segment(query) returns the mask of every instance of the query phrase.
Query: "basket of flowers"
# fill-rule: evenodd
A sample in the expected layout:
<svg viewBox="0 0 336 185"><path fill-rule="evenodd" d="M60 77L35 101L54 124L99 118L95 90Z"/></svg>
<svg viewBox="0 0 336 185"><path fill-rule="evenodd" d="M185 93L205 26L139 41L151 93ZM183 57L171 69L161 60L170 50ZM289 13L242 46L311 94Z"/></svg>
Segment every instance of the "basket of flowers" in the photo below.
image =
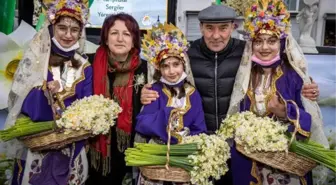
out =
<svg viewBox="0 0 336 185"><path fill-rule="evenodd" d="M135 166L140 167L141 174L149 179L154 180L177 182L191 182L192 184L205 185L210 183L209 178L211 177L218 179L228 171L227 161L230 157L230 148L227 142L219 136L213 135L200 134L200 135L184 137L182 144L170 145L149 144L141 143L136 143L134 148L128 148L125 153L126 155L126 166Z"/></svg>
<svg viewBox="0 0 336 185"><path fill-rule="evenodd" d="M74 142L80 141L99 134L107 134L112 126L115 124L115 120L120 112L122 111L120 106L115 101L105 98L101 95L94 95L92 96L83 98L72 103L62 114L61 118L54 121L40 122L34 122L26 117L19 118L14 126L6 130L0 132L0 139L4 141L16 138L22 141L24 145L33 151L39 151L57 149L62 148Z"/></svg>
<svg viewBox="0 0 336 185"><path fill-rule="evenodd" d="M234 138L237 151L254 160L280 170L286 172L300 176L303 176L317 166L317 163L323 164L335 171L336 169L335 165L336 161L335 157L336 153L310 140L300 141L295 139L296 130L290 137L290 133L286 133L288 128L288 124L281 123L268 117L259 117L251 112L248 111L228 116L223 122L222 125L217 134L222 135L225 139Z"/></svg>

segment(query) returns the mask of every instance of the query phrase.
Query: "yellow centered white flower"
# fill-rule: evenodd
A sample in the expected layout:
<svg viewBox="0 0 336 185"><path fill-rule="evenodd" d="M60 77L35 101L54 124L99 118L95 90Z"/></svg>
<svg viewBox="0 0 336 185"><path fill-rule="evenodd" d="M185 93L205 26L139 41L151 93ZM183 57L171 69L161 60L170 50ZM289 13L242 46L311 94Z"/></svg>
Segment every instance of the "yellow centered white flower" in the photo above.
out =
<svg viewBox="0 0 336 185"><path fill-rule="evenodd" d="M263 151L267 152L269 151L273 152L278 151L288 151L288 140L285 134L288 128L288 124L284 124L274 120L268 117L258 117L251 112L247 111L228 116L222 123L221 127L217 133L226 139L233 138L237 144L244 146L245 151L249 153L259 151Z"/></svg>
<svg viewBox="0 0 336 185"><path fill-rule="evenodd" d="M66 133L70 133L71 131L83 129L89 131L95 135L103 134L107 134L111 126L115 125L115 120L119 114L122 110L120 106L114 101L103 97L103 95L95 95L88 97L84 97L83 99L74 101L71 106L67 107L67 108L62 115L61 119L57 120L56 123L58 127L66 129Z"/></svg>
<svg viewBox="0 0 336 185"><path fill-rule="evenodd" d="M195 136L188 136L183 139L183 143L197 143L201 150L198 154L188 156L189 160L194 166L192 171L190 172L192 184L205 185L210 185L213 183L209 179L209 177L214 177L212 178L218 179L228 171L227 161L230 157L230 148L227 142L220 136L216 135L211 135L202 134Z"/></svg>

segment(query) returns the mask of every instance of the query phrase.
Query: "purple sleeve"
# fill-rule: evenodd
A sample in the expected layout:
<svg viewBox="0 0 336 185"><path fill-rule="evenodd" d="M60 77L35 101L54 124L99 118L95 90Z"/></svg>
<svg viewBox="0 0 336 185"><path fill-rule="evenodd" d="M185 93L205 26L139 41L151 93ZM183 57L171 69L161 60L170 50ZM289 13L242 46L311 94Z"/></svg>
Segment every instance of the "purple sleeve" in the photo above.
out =
<svg viewBox="0 0 336 185"><path fill-rule="evenodd" d="M193 135L197 135L201 133L205 133L207 132L207 128L206 127L204 113L203 109L202 100L197 90L196 89L194 93L193 93L191 101L192 105L192 109L196 110L195 111L195 115L191 115L195 117L194 118L193 122L190 127L190 134Z"/></svg>
<svg viewBox="0 0 336 185"><path fill-rule="evenodd" d="M305 111L301 100L301 90L303 85L303 81L302 80L296 72L292 72L292 79L291 77L292 82L291 89L295 89L295 93L291 96L294 96L292 100L286 100L285 104L286 106L287 118L292 124L290 125L288 130L291 132L294 131L295 125L295 124L298 120L298 128L299 137L309 137L310 133L311 123L311 115Z"/></svg>
<svg viewBox="0 0 336 185"><path fill-rule="evenodd" d="M38 88L33 88L25 99L21 109L22 113L31 118L33 122L34 121L36 122L39 121L48 121L53 120L53 116L51 107L48 102L47 98L44 94L44 91Z"/></svg>
<svg viewBox="0 0 336 185"><path fill-rule="evenodd" d="M89 96L91 96L93 93L92 76L92 68L93 67L89 66L84 69L85 79L83 83L82 96L81 98Z"/></svg>
<svg viewBox="0 0 336 185"><path fill-rule="evenodd" d="M135 130L139 133L146 136L155 136L165 141L168 139L167 131L166 130L171 111L174 107L165 107L160 108L159 102L159 98L157 100L151 103L152 104L145 105L143 109L137 117L137 122Z"/></svg>

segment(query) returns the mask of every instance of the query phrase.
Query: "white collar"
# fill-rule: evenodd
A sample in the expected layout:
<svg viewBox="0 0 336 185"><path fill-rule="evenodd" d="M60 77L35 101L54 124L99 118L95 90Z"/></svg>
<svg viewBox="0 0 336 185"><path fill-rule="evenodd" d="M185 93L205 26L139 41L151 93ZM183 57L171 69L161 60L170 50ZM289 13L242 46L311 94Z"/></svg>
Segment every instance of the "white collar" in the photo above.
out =
<svg viewBox="0 0 336 185"><path fill-rule="evenodd" d="M65 52L73 51L74 50L78 50L76 49L80 48L78 40L73 46L69 47L71 48L66 48L62 47L58 41L57 41L55 37L53 37L52 40L55 45L61 50Z"/></svg>
<svg viewBox="0 0 336 185"><path fill-rule="evenodd" d="M178 84L182 81L186 79L187 77L187 75L184 71L183 73L178 81L174 83L169 82L165 79L162 77L160 79L161 82L168 85L172 86Z"/></svg>

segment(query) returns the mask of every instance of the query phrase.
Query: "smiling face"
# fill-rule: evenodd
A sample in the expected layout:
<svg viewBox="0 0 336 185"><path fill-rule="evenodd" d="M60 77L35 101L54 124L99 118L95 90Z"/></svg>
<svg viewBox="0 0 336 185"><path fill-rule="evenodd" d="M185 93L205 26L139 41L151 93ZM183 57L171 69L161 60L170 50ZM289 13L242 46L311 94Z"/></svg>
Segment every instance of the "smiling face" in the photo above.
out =
<svg viewBox="0 0 336 185"><path fill-rule="evenodd" d="M253 54L259 59L263 61L269 61L273 59L279 54L280 48L280 41L277 36L265 34L259 34L253 41Z"/></svg>
<svg viewBox="0 0 336 185"><path fill-rule="evenodd" d="M234 24L231 22L227 22L225 23L201 23L200 26L203 37L206 44L209 49L214 52L219 52L223 50L227 45L231 37L231 35L234 29Z"/></svg>
<svg viewBox="0 0 336 185"><path fill-rule="evenodd" d="M183 63L181 60L181 59L174 57L169 57L165 59L164 60L160 65L160 70L162 77L166 80L171 83L174 83L178 81L181 77L184 71L184 68Z"/></svg>
<svg viewBox="0 0 336 185"><path fill-rule="evenodd" d="M127 56L131 49L134 47L133 40L132 36L130 32L127 28L124 21L118 20L116 20L114 24L109 30L108 37L106 43L106 44L113 55L118 58L121 57Z"/></svg>
<svg viewBox="0 0 336 185"><path fill-rule="evenodd" d="M54 36L55 38L61 46L65 48L69 48L73 46L78 40L80 36L81 31L81 27L79 22L75 19L70 17L61 17L60 16L59 21L56 22L53 28L54 28Z"/></svg>

